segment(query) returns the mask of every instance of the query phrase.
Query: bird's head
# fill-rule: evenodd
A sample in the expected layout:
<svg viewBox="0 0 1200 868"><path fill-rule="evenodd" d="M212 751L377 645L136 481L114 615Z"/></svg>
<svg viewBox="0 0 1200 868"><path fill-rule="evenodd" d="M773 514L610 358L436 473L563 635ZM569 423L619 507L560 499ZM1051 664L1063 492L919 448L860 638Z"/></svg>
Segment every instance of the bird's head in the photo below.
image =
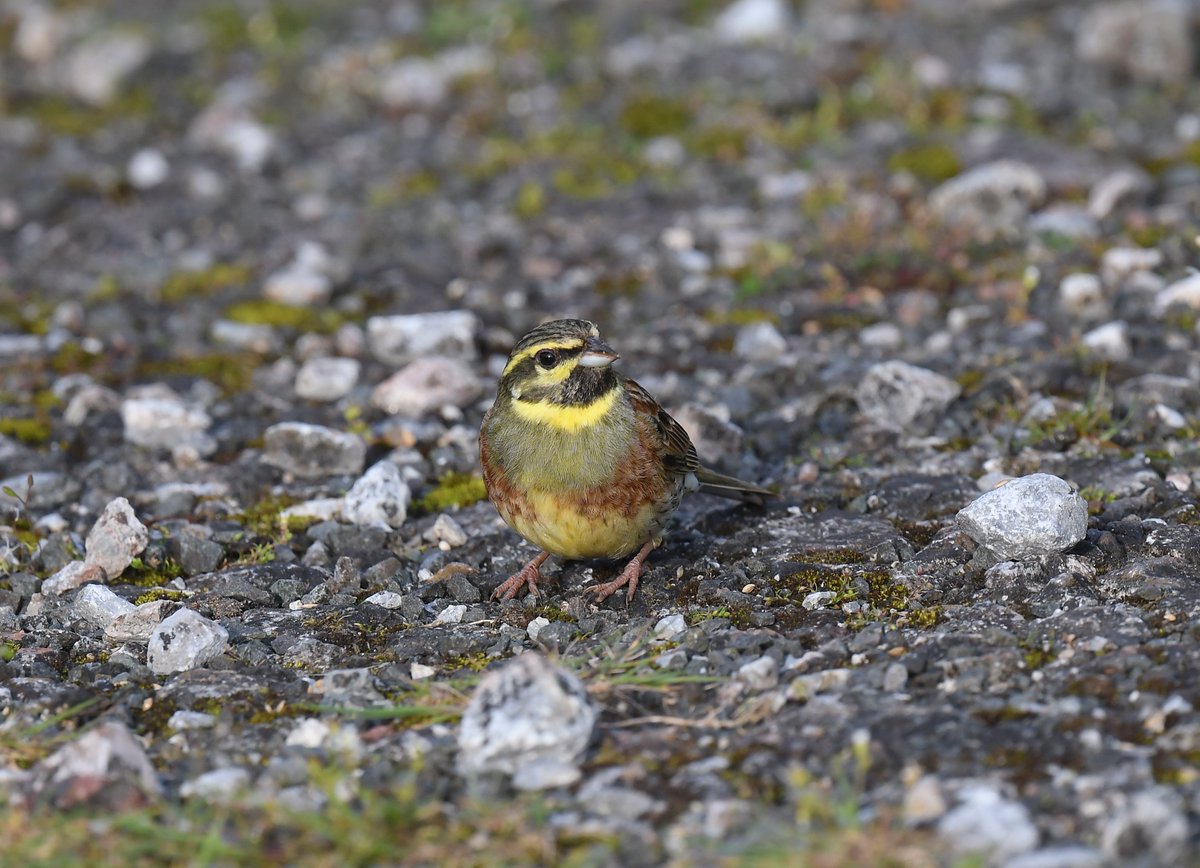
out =
<svg viewBox="0 0 1200 868"><path fill-rule="evenodd" d="M518 415L530 421L545 423L567 430L577 430L595 423L611 409L620 392L620 378L611 365L619 356L601 337L597 325L587 320L563 319L541 324L518 341L511 352L500 381L500 397L510 397Z"/></svg>

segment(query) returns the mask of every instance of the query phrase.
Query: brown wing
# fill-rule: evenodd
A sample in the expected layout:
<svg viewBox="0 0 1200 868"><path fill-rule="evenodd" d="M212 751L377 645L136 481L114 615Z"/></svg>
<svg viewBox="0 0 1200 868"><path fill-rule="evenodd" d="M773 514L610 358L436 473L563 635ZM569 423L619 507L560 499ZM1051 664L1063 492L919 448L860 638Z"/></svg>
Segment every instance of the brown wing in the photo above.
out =
<svg viewBox="0 0 1200 868"><path fill-rule="evenodd" d="M638 383L630 379L625 379L630 399L635 411L651 422L659 437L663 452L663 462L669 471L681 476L697 470L699 462L695 448L684 428L660 406L658 402Z"/></svg>

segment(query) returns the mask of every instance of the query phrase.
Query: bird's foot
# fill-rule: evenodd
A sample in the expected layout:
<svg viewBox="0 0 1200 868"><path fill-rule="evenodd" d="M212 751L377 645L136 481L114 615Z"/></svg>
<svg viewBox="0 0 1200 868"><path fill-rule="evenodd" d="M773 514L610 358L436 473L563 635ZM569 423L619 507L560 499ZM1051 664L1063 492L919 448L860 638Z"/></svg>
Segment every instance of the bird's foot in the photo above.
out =
<svg viewBox="0 0 1200 868"><path fill-rule="evenodd" d="M535 598L539 597L538 583L541 578L540 573L540 567L550 555L546 552L542 552L532 560L524 567L496 588L491 596L492 600L506 601L514 598L523 586L528 586L530 594Z"/></svg>
<svg viewBox="0 0 1200 868"><path fill-rule="evenodd" d="M649 554L658 544L658 540L652 540L644 545L638 553L626 566L618 577L610 582L592 585L584 588L584 593L595 593L595 603L601 603L622 587L627 587L626 597L627 603L632 601L642 573L645 567L644 563Z"/></svg>

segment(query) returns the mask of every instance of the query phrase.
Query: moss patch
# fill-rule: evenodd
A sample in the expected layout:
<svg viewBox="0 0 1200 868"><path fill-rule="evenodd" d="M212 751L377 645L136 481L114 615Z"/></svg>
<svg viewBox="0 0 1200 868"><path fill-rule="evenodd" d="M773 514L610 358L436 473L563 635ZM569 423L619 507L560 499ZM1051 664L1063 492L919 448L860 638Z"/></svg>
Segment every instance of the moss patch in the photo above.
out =
<svg viewBox="0 0 1200 868"><path fill-rule="evenodd" d="M344 322L344 318L337 312L328 308L312 309L314 308L293 306L266 299L254 299L235 303L226 309L225 317L234 322L252 325L265 325L275 327L294 329L298 331L325 334L333 332Z"/></svg>
<svg viewBox="0 0 1200 868"><path fill-rule="evenodd" d="M169 276L159 289L159 294L162 301L170 303L178 303L200 296L209 296L223 290L245 285L251 277L251 272L248 266L234 263L221 263L205 269L179 271Z"/></svg>
<svg viewBox="0 0 1200 868"><path fill-rule="evenodd" d="M424 513L434 513L443 511L451 507L465 507L483 499L488 495L482 478L473 474L452 472L443 476L435 487L426 492L416 503L418 510Z"/></svg>

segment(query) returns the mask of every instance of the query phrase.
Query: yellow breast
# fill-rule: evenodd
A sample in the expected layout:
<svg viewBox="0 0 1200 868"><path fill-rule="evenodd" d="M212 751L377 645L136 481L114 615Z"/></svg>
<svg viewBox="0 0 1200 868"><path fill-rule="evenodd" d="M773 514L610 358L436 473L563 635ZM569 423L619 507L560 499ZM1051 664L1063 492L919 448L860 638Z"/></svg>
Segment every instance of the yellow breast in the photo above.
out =
<svg viewBox="0 0 1200 868"><path fill-rule="evenodd" d="M582 509L568 497L537 489L530 489L520 511L502 517L520 535L539 548L567 559L620 558L635 552L641 545L660 534L665 516L656 504L647 504L629 517L616 510L602 510Z"/></svg>

